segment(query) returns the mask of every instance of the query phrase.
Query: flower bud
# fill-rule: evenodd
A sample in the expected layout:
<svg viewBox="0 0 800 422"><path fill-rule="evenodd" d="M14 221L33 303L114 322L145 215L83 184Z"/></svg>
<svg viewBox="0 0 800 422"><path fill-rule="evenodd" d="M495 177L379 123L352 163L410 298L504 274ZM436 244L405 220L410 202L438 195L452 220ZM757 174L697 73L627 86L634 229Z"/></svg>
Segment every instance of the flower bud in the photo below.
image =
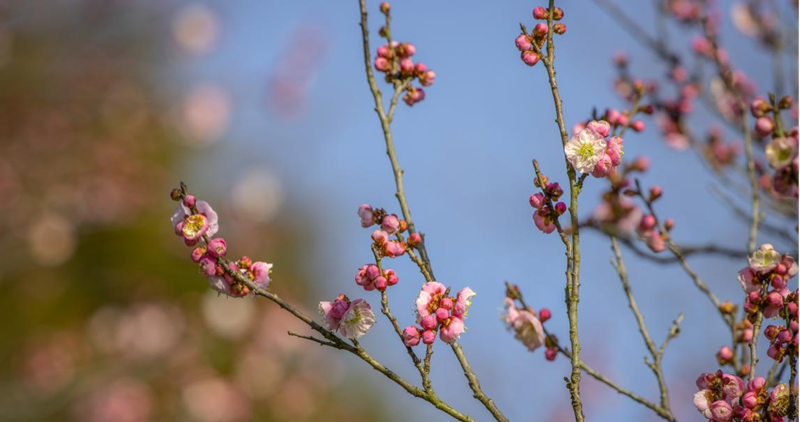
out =
<svg viewBox="0 0 800 422"><path fill-rule="evenodd" d="M542 36L546 35L548 31L548 27L546 23L542 22L536 24L533 31L534 34Z"/></svg>
<svg viewBox="0 0 800 422"><path fill-rule="evenodd" d="M206 253L206 249L204 246L200 246L193 249L191 254L191 258L193 262L198 262L204 257Z"/></svg>
<svg viewBox="0 0 800 422"><path fill-rule="evenodd" d="M385 15L389 15L390 11L390 6L388 2L382 2L380 5L380 11Z"/></svg>
<svg viewBox="0 0 800 422"><path fill-rule="evenodd" d="M669 231L674 227L675 223L673 219L671 218L666 218L664 224L666 230Z"/></svg>
<svg viewBox="0 0 800 422"><path fill-rule="evenodd" d="M208 254L215 258L220 258L225 256L227 249L226 241L222 238L216 238L211 240L208 244Z"/></svg>
<svg viewBox="0 0 800 422"><path fill-rule="evenodd" d="M640 132L644 131L645 127L645 126L644 122L640 120L635 120L637 121L632 122L630 126L635 132Z"/></svg>
<svg viewBox="0 0 800 422"><path fill-rule="evenodd" d="M555 204L555 211L557 215L561 215L565 213L567 209L567 207L565 203L563 202L559 202Z"/></svg>
<svg viewBox="0 0 800 422"><path fill-rule="evenodd" d="M413 248L415 248L419 245L421 244L422 240L421 235L418 233L413 233L409 235L408 240L408 245Z"/></svg>
<svg viewBox="0 0 800 422"><path fill-rule="evenodd" d="M371 238L373 239L374 243L378 245L382 245L386 243L388 240L388 233L382 230L377 229L372 233Z"/></svg>
<svg viewBox="0 0 800 422"><path fill-rule="evenodd" d="M390 269L386 269L388 270L384 270L383 275L386 279L389 286L395 285L399 282L399 278L394 270Z"/></svg>
<svg viewBox="0 0 800 422"><path fill-rule="evenodd" d="M448 310L440 307L435 312L436 317L437 321L442 322L448 318L449 314Z"/></svg>
<svg viewBox="0 0 800 422"><path fill-rule="evenodd" d="M529 51L523 51L521 54L521 58L524 63L529 66L533 66L539 62L540 58L538 54L537 54L533 51L527 50Z"/></svg>
<svg viewBox="0 0 800 422"><path fill-rule="evenodd" d="M420 322L421 327L425 330L430 330L434 329L437 325L437 319L435 315L427 315L421 319Z"/></svg>
<svg viewBox="0 0 800 422"><path fill-rule="evenodd" d="M420 340L420 332L417 327L412 325L405 328L402 333L403 340L405 345L409 347L413 347L419 344Z"/></svg>
<svg viewBox="0 0 800 422"><path fill-rule="evenodd" d="M538 6L533 9L533 18L537 20L541 20L548 19L549 13L547 9L543 7L539 6Z"/></svg>
<svg viewBox="0 0 800 422"><path fill-rule="evenodd" d="M547 348L545 352L545 356L546 360L550 361L554 361L556 359L558 351L554 348Z"/></svg>
<svg viewBox="0 0 800 422"><path fill-rule="evenodd" d="M521 51L531 50L532 46L529 37L525 34L520 34L515 40L515 44L517 48Z"/></svg>
<svg viewBox="0 0 800 422"><path fill-rule="evenodd" d="M181 190L176 188L170 192L170 198L174 201L181 201L183 194Z"/></svg>
<svg viewBox="0 0 800 422"><path fill-rule="evenodd" d="M551 318L551 311L547 308L542 308L539 312L539 318L540 322L544 323L545 322Z"/></svg>
<svg viewBox="0 0 800 422"><path fill-rule="evenodd" d="M529 202L532 207L536 209L541 209L543 205L544 206L546 202L543 194L541 193L535 193L537 194L532 194L529 199Z"/></svg>
<svg viewBox="0 0 800 422"><path fill-rule="evenodd" d="M750 109L753 116L757 118L760 118L765 116L767 112L771 111L771 107L769 103L762 98L757 98L751 102Z"/></svg>
<svg viewBox="0 0 800 422"><path fill-rule="evenodd" d="M564 16L564 14L563 10L559 7L555 7L555 8L553 11L553 19L557 21L561 20Z"/></svg>
<svg viewBox="0 0 800 422"><path fill-rule="evenodd" d="M656 186L651 187L649 193L649 201L653 201L661 197L663 192L661 187L658 185L654 185Z"/></svg>
<svg viewBox="0 0 800 422"><path fill-rule="evenodd" d="M560 35L565 33L567 29L566 25L562 23L556 23L553 25L553 29L554 33Z"/></svg>
<svg viewBox="0 0 800 422"><path fill-rule="evenodd" d="M446 297L441 299L439 307L447 310L451 310L453 308L454 304L452 299L448 297Z"/></svg>
<svg viewBox="0 0 800 422"><path fill-rule="evenodd" d="M764 137L772 133L774 126L772 119L768 117L762 117L757 119L755 126L755 130L756 134L760 137Z"/></svg>
<svg viewBox="0 0 800 422"><path fill-rule="evenodd" d="M793 100L791 96L786 95L780 99L778 103L778 107L781 109L791 109L793 104Z"/></svg>
<svg viewBox="0 0 800 422"><path fill-rule="evenodd" d="M722 346L716 356L720 365L724 365L731 361L734 357L734 353L732 349L728 346Z"/></svg>
<svg viewBox="0 0 800 422"><path fill-rule="evenodd" d="M193 208L196 204L196 200L195 196L190 194L183 197L183 205L189 208Z"/></svg>
<svg viewBox="0 0 800 422"><path fill-rule="evenodd" d="M376 289L381 292L385 291L388 285L387 279L383 276L379 276L373 282Z"/></svg>
<svg viewBox="0 0 800 422"><path fill-rule="evenodd" d="M436 338L436 333L433 331L427 330L422 333L422 342L427 345L433 344Z"/></svg>

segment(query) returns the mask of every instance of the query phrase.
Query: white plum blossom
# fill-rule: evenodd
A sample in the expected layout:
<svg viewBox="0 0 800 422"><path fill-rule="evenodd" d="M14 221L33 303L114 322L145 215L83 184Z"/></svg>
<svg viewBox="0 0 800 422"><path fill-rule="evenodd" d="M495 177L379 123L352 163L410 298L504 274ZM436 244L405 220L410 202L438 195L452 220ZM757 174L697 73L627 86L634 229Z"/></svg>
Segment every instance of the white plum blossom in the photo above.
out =
<svg viewBox="0 0 800 422"><path fill-rule="evenodd" d="M759 273L766 273L773 270L781 261L782 257L780 253L774 250L773 246L770 244L762 244L760 249L754 252L748 259L751 269Z"/></svg>
<svg viewBox="0 0 800 422"><path fill-rule="evenodd" d="M353 339L357 339L366 333L376 321L374 314L371 309L370 305L365 301L361 299L356 299L350 303L349 308L340 320L338 330L340 334L347 338Z"/></svg>
<svg viewBox="0 0 800 422"><path fill-rule="evenodd" d="M591 173L599 161L605 155L607 144L603 136L595 131L585 128L570 139L565 146L565 153L568 160L576 170L582 173Z"/></svg>

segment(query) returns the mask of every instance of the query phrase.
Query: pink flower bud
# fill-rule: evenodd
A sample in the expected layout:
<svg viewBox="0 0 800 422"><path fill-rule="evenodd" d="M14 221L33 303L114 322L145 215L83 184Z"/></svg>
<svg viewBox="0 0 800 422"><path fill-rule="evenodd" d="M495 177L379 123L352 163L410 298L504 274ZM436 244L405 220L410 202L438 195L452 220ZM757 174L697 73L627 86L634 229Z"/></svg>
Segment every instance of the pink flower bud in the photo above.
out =
<svg viewBox="0 0 800 422"><path fill-rule="evenodd" d="M400 60L399 64L400 68L403 73L412 73L414 68L414 66L413 61L409 58L405 58L401 60Z"/></svg>
<svg viewBox="0 0 800 422"><path fill-rule="evenodd" d="M189 208L193 208L196 204L196 199L194 195L188 194L183 199L183 205Z"/></svg>
<svg viewBox="0 0 800 422"><path fill-rule="evenodd" d="M227 249L226 241L222 238L216 238L211 240L208 244L208 252L212 257L217 258L224 257L226 253Z"/></svg>
<svg viewBox="0 0 800 422"><path fill-rule="evenodd" d="M556 214L561 215L565 213L567 209L567 208L566 204L563 202L559 202L555 204L555 210Z"/></svg>
<svg viewBox="0 0 800 422"><path fill-rule="evenodd" d="M557 355L558 352L556 348L547 348L545 351L545 356L546 360L550 361L554 361L556 359Z"/></svg>
<svg viewBox="0 0 800 422"><path fill-rule="evenodd" d="M769 103L762 98L757 98L753 100L750 106L751 112L754 117L759 118L764 117L767 112L771 110Z"/></svg>
<svg viewBox="0 0 800 422"><path fill-rule="evenodd" d="M787 286L787 282L783 277L779 275L775 275L772 279L771 281L771 285L776 289L782 289L786 287Z"/></svg>
<svg viewBox="0 0 800 422"><path fill-rule="evenodd" d="M374 285L377 290L383 292L387 288L388 284L388 282L386 278L382 276L378 276L374 281Z"/></svg>
<svg viewBox="0 0 800 422"><path fill-rule="evenodd" d="M369 204L363 204L359 206L357 213L360 219L361 219L361 223L362 227L366 228L371 226L374 224L373 209Z"/></svg>
<svg viewBox="0 0 800 422"><path fill-rule="evenodd" d="M373 280L377 278L380 274L380 270L377 266L373 264L370 264L366 266L366 275L369 280Z"/></svg>
<svg viewBox="0 0 800 422"><path fill-rule="evenodd" d="M551 311L547 308L542 308L539 312L539 318L540 322L544 323L545 322L551 318Z"/></svg>
<svg viewBox="0 0 800 422"><path fill-rule="evenodd" d="M411 247L417 247L422 241L421 235L418 233L413 233L409 235L408 240L408 245Z"/></svg>
<svg viewBox="0 0 800 422"><path fill-rule="evenodd" d="M435 312L436 318L439 322L443 322L445 320L449 317L449 313L448 310L440 307Z"/></svg>
<svg viewBox="0 0 800 422"><path fill-rule="evenodd" d="M734 354L732 349L728 346L722 346L717 354L717 358L722 362L728 362L733 358Z"/></svg>
<svg viewBox="0 0 800 422"><path fill-rule="evenodd" d="M388 2L382 2L380 5L380 10L384 15L388 15L390 12L390 6Z"/></svg>
<svg viewBox="0 0 800 422"><path fill-rule="evenodd" d="M384 277L385 277L389 286L395 285L399 282L399 278L394 270L390 269L386 269L388 270L384 270L383 278Z"/></svg>
<svg viewBox="0 0 800 422"><path fill-rule="evenodd" d="M645 231L652 229L656 225L656 221L654 216L650 214L646 214L648 215L643 216L640 222L639 226L640 230Z"/></svg>
<svg viewBox="0 0 800 422"><path fill-rule="evenodd" d="M382 72L386 72L390 68L390 64L388 60L386 58L382 57L376 57L376 58L374 62L375 69Z"/></svg>
<svg viewBox="0 0 800 422"><path fill-rule="evenodd" d="M420 332L417 327L412 325L405 328L402 333L403 337L404 344L409 347L413 347L419 344L420 340Z"/></svg>
<svg viewBox="0 0 800 422"><path fill-rule="evenodd" d="M536 34L541 36L546 35L548 31L548 27L546 23L542 22L536 24L533 31Z"/></svg>
<svg viewBox="0 0 800 422"><path fill-rule="evenodd" d="M546 202L543 194L541 193L535 193L537 194L532 194L529 199L529 202L532 207L536 209L541 209L542 207L545 203Z"/></svg>
<svg viewBox="0 0 800 422"><path fill-rule="evenodd" d="M650 160L645 156L640 156L633 160L633 161L630 165L630 169L635 171L644 172L648 170L650 165Z"/></svg>
<svg viewBox="0 0 800 422"><path fill-rule="evenodd" d="M741 341L746 343L751 341L753 337L753 330L751 327L750 329L746 329L742 330L740 339Z"/></svg>
<svg viewBox="0 0 800 422"><path fill-rule="evenodd" d="M206 248L202 247L197 247L193 249L191 254L191 258L193 262L198 262L205 256L206 252Z"/></svg>
<svg viewBox="0 0 800 422"><path fill-rule="evenodd" d="M555 8L553 11L553 19L557 21L562 19L564 17L564 13L562 9L559 7L555 7Z"/></svg>
<svg viewBox="0 0 800 422"><path fill-rule="evenodd" d="M755 127L755 132L759 137L763 137L768 135L772 133L774 126L772 119L768 117L761 117L756 120Z"/></svg>
<svg viewBox="0 0 800 422"><path fill-rule="evenodd" d="M659 233L655 231L651 231L649 235L647 236L646 241L647 246L655 253L659 253L665 250L666 246L664 240Z"/></svg>
<svg viewBox="0 0 800 422"><path fill-rule="evenodd" d="M388 240L389 234L382 230L376 230L372 233L371 237L375 243L375 244L380 245L381 245L385 244Z"/></svg>
<svg viewBox="0 0 800 422"><path fill-rule="evenodd" d="M751 391L746 393L745 393L742 398L742 404L747 408L751 409L755 408L758 404L758 398L756 393Z"/></svg>
<svg viewBox="0 0 800 422"><path fill-rule="evenodd" d="M528 51L523 51L521 54L521 58L524 63L529 66L534 66L540 59L539 55L537 54L533 51L527 50Z"/></svg>
<svg viewBox="0 0 800 422"><path fill-rule="evenodd" d="M441 299L440 304L440 309L442 308L446 310L450 310L453 309L454 303L452 299L448 297L446 297Z"/></svg>
<svg viewBox="0 0 800 422"><path fill-rule="evenodd" d="M204 256L199 262L199 269L202 274L207 277L211 277L217 275L217 263L215 259L209 256Z"/></svg>
<svg viewBox="0 0 800 422"><path fill-rule="evenodd" d="M515 40L515 44L517 48L521 51L531 50L532 47L531 42L527 34L520 34Z"/></svg>
<svg viewBox="0 0 800 422"><path fill-rule="evenodd" d="M786 329L785 329L781 331L780 331L777 336L776 338L778 342L785 343L789 343L792 339L792 334L790 330Z"/></svg>
<svg viewBox="0 0 800 422"><path fill-rule="evenodd" d="M422 342L427 345L433 344L436 338L436 334L435 331L425 330L427 331L423 331L422 336Z"/></svg>
<svg viewBox="0 0 800 422"><path fill-rule="evenodd" d="M400 47L401 56L406 57L410 57L414 55L416 51L416 49L414 45L410 43L403 43Z"/></svg>
<svg viewBox="0 0 800 422"><path fill-rule="evenodd" d="M650 188L650 201L652 201L661 197L663 192L661 187L658 185L656 185Z"/></svg>
<svg viewBox="0 0 800 422"><path fill-rule="evenodd" d="M433 84L435 80L436 75L434 71L432 70L427 70L420 78L420 83L424 86L429 86Z"/></svg>
<svg viewBox="0 0 800 422"><path fill-rule="evenodd" d="M775 291L772 291L767 294L766 298L766 302L768 306L775 307L779 307L783 306L783 298L779 292Z"/></svg>
<svg viewBox="0 0 800 422"><path fill-rule="evenodd" d="M771 342L775 340L776 339L778 334L782 329L783 328L775 325L769 325L765 328L764 333L765 337L771 341Z"/></svg>
<svg viewBox="0 0 800 422"><path fill-rule="evenodd" d="M543 8L545 7L538 6L533 9L533 18L537 20L542 20L547 19L549 14L547 9Z"/></svg>
<svg viewBox="0 0 800 422"><path fill-rule="evenodd" d="M380 57L385 58L389 58L391 55L391 51L388 45L381 45L377 50L377 56Z"/></svg>
<svg viewBox="0 0 800 422"><path fill-rule="evenodd" d="M437 324L437 319L435 315L431 314L432 315L427 315L423 317L420 321L420 323L421 327L425 330L432 330L436 328Z"/></svg>
<svg viewBox="0 0 800 422"><path fill-rule="evenodd" d="M414 72L418 74L418 75L422 75L424 73L428 70L426 65L425 64L420 62L421 63L416 63L414 67Z"/></svg>
<svg viewBox="0 0 800 422"><path fill-rule="evenodd" d="M645 130L645 126L644 122L640 120L635 120L637 121L632 122L630 128L637 132L641 132Z"/></svg>

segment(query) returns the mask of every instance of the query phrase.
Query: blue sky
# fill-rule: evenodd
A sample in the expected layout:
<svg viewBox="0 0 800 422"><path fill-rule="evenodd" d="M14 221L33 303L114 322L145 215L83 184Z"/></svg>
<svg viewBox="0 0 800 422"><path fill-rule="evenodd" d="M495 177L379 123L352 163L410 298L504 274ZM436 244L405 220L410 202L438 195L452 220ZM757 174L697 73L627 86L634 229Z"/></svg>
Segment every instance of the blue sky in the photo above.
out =
<svg viewBox="0 0 800 422"><path fill-rule="evenodd" d="M438 279L456 289L469 285L477 294L461 341L486 391L513 421L541 420L570 405L562 377L569 373L568 359L546 362L542 350L529 354L504 328L499 319L506 279L522 286L531 307L549 307L555 315L546 327L567 341L564 306L563 251L559 238L536 231L527 198L533 192L531 158L538 158L545 173L566 186L561 148L545 68L523 66L513 43L520 21L532 27L531 2L429 2L417 0L392 3L394 37L417 45L417 58L438 73L425 101L412 108L400 105L393 129L400 161L406 172L407 195L417 227L427 234L428 247ZM309 257L310 270L319 275L320 301L342 292L378 303L378 297L358 290L352 279L357 267L370 260L369 231L360 228L354 210L365 202L399 213L394 196L394 182L364 73L356 1L300 2L232 0L205 4L221 16L221 37L215 50L205 57L181 61L166 79L176 91L201 81L219 84L232 93L232 125L222 141L195 154L200 163L222 162L231 180L253 167L267 167L282 180L290 204L313 216L321 238ZM654 338L660 343L678 312L686 313L681 333L668 350L664 364L677 416L700 421L690 402L697 373L717 369L715 351L729 336L713 309L678 266L660 266L639 260L624 249L633 289ZM557 72L568 127L589 116L593 107L623 106L613 90L611 56L622 49L631 55L634 74L649 78L662 77L665 68L591 1L563 2L567 34L557 38ZM612 266L608 239L588 231L583 237L580 332L585 360L623 385L657 401L657 384L643 360L646 353ZM653 159L652 170L642 179L645 185L662 184L665 194L658 206L661 215L675 218L674 237L679 243L714 243L745 247L747 227L714 198L710 187L716 183L692 152L677 152L665 146L652 119L645 119L648 128L643 134L629 134L625 143L625 158L646 154ZM311 69L305 113L288 120L267 105L271 78L298 28L312 28L319 36L304 42L315 63ZM434 358L434 382L443 398L480 421L489 416L473 398L450 350L438 344ZM583 387L587 413L595 420L652 420L652 413L584 376ZM759 83L760 92L772 86L768 55L726 23L722 37L736 65ZM691 264L723 300L742 300L735 272L746 264L746 260L690 259ZM343 355L358 375L374 378L397 409L409 412L405 420L447 420L444 415ZM414 379L414 370L384 319L362 343L398 372ZM414 322L410 309L422 278L404 259L389 264L399 273L401 283L390 291L393 310L403 326ZM653 29L655 20L650 2L619 1L644 27ZM582 215L587 215L598 202L603 183L591 178L581 198ZM673 46L686 50L689 37L682 28L671 26ZM370 2L373 49L377 46L378 2ZM701 111L695 118L698 134L708 129L708 115ZM225 181L211 185L222 195ZM760 241L780 242L762 235ZM187 163L184 174L195 166Z"/></svg>

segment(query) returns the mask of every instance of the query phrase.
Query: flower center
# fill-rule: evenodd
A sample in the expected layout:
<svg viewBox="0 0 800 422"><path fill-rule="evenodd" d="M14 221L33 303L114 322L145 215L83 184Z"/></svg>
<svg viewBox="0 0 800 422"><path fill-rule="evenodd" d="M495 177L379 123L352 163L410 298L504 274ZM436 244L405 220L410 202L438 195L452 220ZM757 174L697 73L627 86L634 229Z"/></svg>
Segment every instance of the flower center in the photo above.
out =
<svg viewBox="0 0 800 422"><path fill-rule="evenodd" d="M183 227L183 234L188 237L194 237L198 235L201 231L205 225L207 219L202 215L196 214L186 218L185 223Z"/></svg>
<svg viewBox="0 0 800 422"><path fill-rule="evenodd" d="M578 155L583 159L587 159L591 158L594 154L594 149L592 144L588 142L581 144L581 145L578 151Z"/></svg>

